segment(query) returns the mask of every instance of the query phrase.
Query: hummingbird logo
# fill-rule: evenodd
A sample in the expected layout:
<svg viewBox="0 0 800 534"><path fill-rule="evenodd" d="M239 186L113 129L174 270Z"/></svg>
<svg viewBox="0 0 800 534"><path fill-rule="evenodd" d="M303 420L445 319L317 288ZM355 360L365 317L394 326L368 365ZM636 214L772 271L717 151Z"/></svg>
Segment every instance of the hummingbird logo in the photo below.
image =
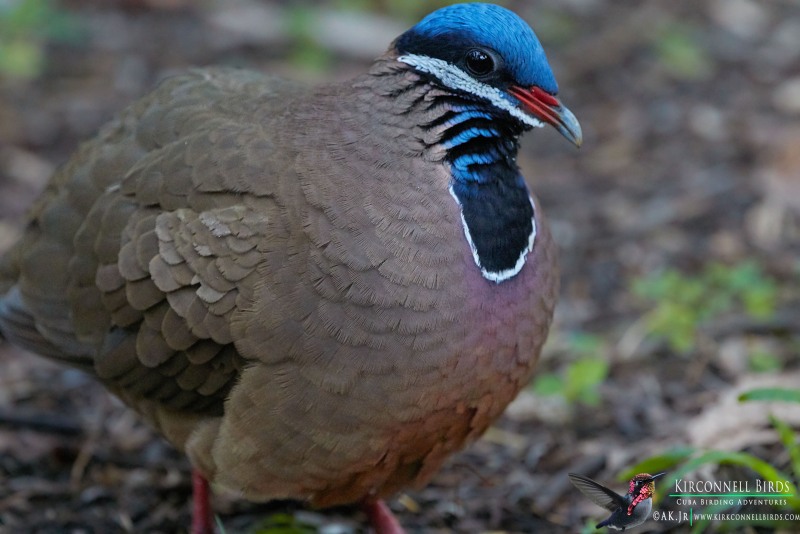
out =
<svg viewBox="0 0 800 534"><path fill-rule="evenodd" d="M596 528L606 527L610 529L623 531L641 524L647 520L651 513L652 507L652 498L655 492L654 480L666 474L662 472L655 475L644 473L638 474L629 481L629 489L625 495L621 495L610 489L587 477L572 473L568 474L570 480L574 486L593 502L611 512L610 516L596 525Z"/></svg>

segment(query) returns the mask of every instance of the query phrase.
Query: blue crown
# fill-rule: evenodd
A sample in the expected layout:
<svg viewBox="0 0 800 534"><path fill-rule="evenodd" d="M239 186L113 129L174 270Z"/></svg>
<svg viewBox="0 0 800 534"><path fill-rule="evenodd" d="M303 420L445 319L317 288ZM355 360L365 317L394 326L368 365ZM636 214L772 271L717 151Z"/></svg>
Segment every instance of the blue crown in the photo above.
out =
<svg viewBox="0 0 800 534"><path fill-rule="evenodd" d="M455 4L441 9L430 14L398 39L397 46L402 51L406 48L413 48L414 42L425 42L431 48L453 45L464 47L469 45L487 47L499 53L506 63L506 67L517 83L522 86L531 86L535 85L552 94L557 94L558 87L541 44L531 27L514 13L498 5L482 3Z"/></svg>

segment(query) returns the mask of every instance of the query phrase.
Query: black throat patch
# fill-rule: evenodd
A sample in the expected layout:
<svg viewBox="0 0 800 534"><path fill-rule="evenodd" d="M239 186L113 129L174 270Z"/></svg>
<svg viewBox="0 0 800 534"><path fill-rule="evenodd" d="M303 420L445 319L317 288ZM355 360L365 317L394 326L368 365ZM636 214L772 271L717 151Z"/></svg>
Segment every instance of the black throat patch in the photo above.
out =
<svg viewBox="0 0 800 534"><path fill-rule="evenodd" d="M465 234L473 253L474 258L484 277L495 282L500 282L512 277L520 271L528 253L532 250L535 236L534 210L524 181L521 187L498 180L483 184L455 181L451 186L451 191L461 208ZM488 167L489 173L494 170Z"/></svg>
<svg viewBox="0 0 800 534"><path fill-rule="evenodd" d="M440 103L448 109L438 119L426 126L443 130L437 145L445 147L452 174L451 192L461 209L465 235L476 263L485 278L499 283L512 277L520 271L528 254L533 248L536 233L533 204L529 192L516 164L517 140L524 127L508 116L500 116L481 102L463 97L451 97Z"/></svg>

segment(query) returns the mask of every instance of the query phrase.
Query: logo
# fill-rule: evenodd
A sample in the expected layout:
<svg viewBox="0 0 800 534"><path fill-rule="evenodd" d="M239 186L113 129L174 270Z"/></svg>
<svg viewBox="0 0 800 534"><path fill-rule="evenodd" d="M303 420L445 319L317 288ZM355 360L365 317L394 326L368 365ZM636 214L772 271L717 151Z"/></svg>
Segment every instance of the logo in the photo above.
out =
<svg viewBox="0 0 800 534"><path fill-rule="evenodd" d="M728 480L724 481L676 479L670 482L670 488L665 496L669 500L665 505L669 510L653 510L653 498L655 494L655 481L666 473L655 474L641 473L629 480L627 493L621 494L583 475L569 473L570 481L581 493L597 505L607 510L611 514L596 524L596 528L606 527L613 530L623 530L640 525L651 519L657 522L686 523L691 527L700 522L711 523L730 521L745 524L751 524L767 522L784 523L800 521L800 513L784 511L778 507L787 507L794 498L794 487L789 480Z"/></svg>
<svg viewBox="0 0 800 534"><path fill-rule="evenodd" d="M650 517L652 509L652 499L655 493L655 480L666 474L662 472L655 475L644 473L637 474L629 481L627 494L622 495L607 487L585 476L572 473L568 475L573 485L582 493L600 507L604 508L611 513L607 518L597 524L596 528L605 527L616 530L624 530L642 524Z"/></svg>

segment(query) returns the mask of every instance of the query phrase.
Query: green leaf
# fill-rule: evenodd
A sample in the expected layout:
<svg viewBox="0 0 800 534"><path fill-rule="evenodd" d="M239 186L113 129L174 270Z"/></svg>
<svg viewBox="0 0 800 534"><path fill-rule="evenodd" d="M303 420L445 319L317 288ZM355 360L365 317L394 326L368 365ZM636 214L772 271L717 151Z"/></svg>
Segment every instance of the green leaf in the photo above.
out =
<svg viewBox="0 0 800 534"><path fill-rule="evenodd" d="M11 78L22 79L31 79L36 77L41 71L44 63L43 50L39 45L28 41L20 40L15 40L10 42L4 43L0 40L0 75L5 74Z"/></svg>
<svg viewBox="0 0 800 534"><path fill-rule="evenodd" d="M656 42L656 47L660 61L674 77L685 79L696 79L707 77L713 70L713 65L707 53L697 40L696 33L691 28L677 25L672 25L661 32Z"/></svg>
<svg viewBox="0 0 800 534"><path fill-rule="evenodd" d="M764 350L754 350L749 357L749 366L751 370L762 373L773 372L781 371L783 365L782 361L779 357L772 353Z"/></svg>
<svg viewBox="0 0 800 534"><path fill-rule="evenodd" d="M775 427L780 439L790 456L792 464L792 468L796 477L800 477L800 444L793 430L788 424L772 415L769 416L771 424Z"/></svg>
<svg viewBox="0 0 800 534"><path fill-rule="evenodd" d="M766 388L761 388L759 389L753 389L742 394L738 397L739 401L776 401L800 403L800 389Z"/></svg>
<svg viewBox="0 0 800 534"><path fill-rule="evenodd" d="M603 338L600 336L583 332L574 332L567 337L570 350L579 356L588 357L595 356L599 353L605 350Z"/></svg>
<svg viewBox="0 0 800 534"><path fill-rule="evenodd" d="M582 386L590 386L595 385L603 381L607 375L608 371L608 364L604 359L595 357L584 357L574 362L567 371L567 379L570 383Z"/></svg>
<svg viewBox="0 0 800 534"><path fill-rule="evenodd" d="M538 375L532 387L534 393L543 396L547 396L560 395L564 393L564 384L562 379L557 375L550 373L545 373L547 374Z"/></svg>
<svg viewBox="0 0 800 534"><path fill-rule="evenodd" d="M603 358L593 357L584 357L576 361L567 368L565 380L565 395L570 401L582 400L591 405L599 401L599 397L596 391L598 385L604 381L608 373L608 364Z"/></svg>
<svg viewBox="0 0 800 534"><path fill-rule="evenodd" d="M618 475L618 479L623 480L628 480L639 473L649 473L653 474L664 471L668 471L693 455L696 450L691 447L674 447L659 455L650 457L622 472Z"/></svg>
<svg viewBox="0 0 800 534"><path fill-rule="evenodd" d="M644 300L652 302L654 306L647 316L646 324L651 334L666 341L674 352L686 354L694 350L697 345L698 331L701 326L725 313L744 312L755 318L766 318L774 314L778 296L776 283L765 275L757 261L746 261L732 267L721 263L709 263L699 274L687 275L672 269L650 275L634 281L632 291Z"/></svg>
<svg viewBox="0 0 800 534"><path fill-rule="evenodd" d="M751 316L758 319L766 319L774 315L776 307L777 291L773 285L769 287L764 287L756 288L748 292L743 295L743 302L746 312Z"/></svg>
<svg viewBox="0 0 800 534"><path fill-rule="evenodd" d="M581 391L579 395L577 400L583 404L587 406L595 407L600 405L601 398L600 393L595 389L586 389Z"/></svg>
<svg viewBox="0 0 800 534"><path fill-rule="evenodd" d="M297 520L293 515L286 513L275 513L265 519L253 530L253 534L314 534L318 529L312 525L309 525Z"/></svg>
<svg viewBox="0 0 800 534"><path fill-rule="evenodd" d="M289 58L293 65L313 73L320 73L325 71L331 66L332 58L331 51L321 45L313 38L316 30L316 17L313 9L304 5L298 5L289 10L286 19L286 26L293 41L293 47Z"/></svg>

